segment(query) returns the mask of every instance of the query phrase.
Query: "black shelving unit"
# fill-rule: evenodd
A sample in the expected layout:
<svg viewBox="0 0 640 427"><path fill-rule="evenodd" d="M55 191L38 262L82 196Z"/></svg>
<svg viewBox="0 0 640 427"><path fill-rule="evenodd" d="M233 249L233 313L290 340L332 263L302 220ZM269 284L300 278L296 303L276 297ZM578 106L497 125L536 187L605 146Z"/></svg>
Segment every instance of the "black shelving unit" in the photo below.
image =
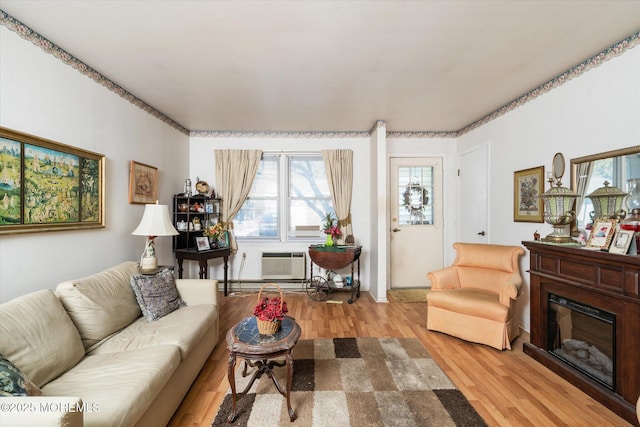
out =
<svg viewBox="0 0 640 427"><path fill-rule="evenodd" d="M221 221L221 216L222 200L202 195L195 195L189 196L179 195L175 195L173 199L173 225L178 230L179 234L173 237L173 249L187 249L196 248L195 237L203 235L203 231L207 223L214 224ZM196 230L193 224L196 217L201 225L199 230Z"/></svg>

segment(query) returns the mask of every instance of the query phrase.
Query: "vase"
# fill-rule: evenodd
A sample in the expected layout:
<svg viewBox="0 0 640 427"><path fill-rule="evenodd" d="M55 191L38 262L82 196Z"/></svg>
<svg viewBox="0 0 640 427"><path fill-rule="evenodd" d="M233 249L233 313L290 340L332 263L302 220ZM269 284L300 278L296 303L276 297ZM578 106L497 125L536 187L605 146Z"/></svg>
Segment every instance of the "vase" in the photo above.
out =
<svg viewBox="0 0 640 427"><path fill-rule="evenodd" d="M331 234L327 234L327 235L324 246L330 247L334 246L334 242Z"/></svg>
<svg viewBox="0 0 640 427"><path fill-rule="evenodd" d="M630 213L633 209L640 208L640 179L634 178L636 179L627 179L627 189L628 195L626 203Z"/></svg>
<svg viewBox="0 0 640 427"><path fill-rule="evenodd" d="M212 249L218 248L218 239L213 236L209 236L209 240L210 246Z"/></svg>

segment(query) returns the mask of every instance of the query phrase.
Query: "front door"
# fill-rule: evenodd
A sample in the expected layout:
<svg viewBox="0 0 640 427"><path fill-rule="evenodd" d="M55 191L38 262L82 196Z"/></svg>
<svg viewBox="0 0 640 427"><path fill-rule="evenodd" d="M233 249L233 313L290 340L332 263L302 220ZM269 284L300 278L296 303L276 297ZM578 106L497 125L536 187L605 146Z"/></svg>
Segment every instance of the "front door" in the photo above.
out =
<svg viewBox="0 0 640 427"><path fill-rule="evenodd" d="M426 273L443 267L442 158L390 158L391 229L390 234L391 288L413 288L431 286Z"/></svg>

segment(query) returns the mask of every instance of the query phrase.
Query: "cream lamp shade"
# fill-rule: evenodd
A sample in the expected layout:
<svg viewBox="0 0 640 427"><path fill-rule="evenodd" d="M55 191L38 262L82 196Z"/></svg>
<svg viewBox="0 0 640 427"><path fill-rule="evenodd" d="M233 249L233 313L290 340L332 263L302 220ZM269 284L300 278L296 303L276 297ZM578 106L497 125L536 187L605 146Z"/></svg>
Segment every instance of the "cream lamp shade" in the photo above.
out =
<svg viewBox="0 0 640 427"><path fill-rule="evenodd" d="M167 205L161 205L157 204L147 204L141 221L137 227L132 233L134 235L140 235L147 236L144 252L142 254L139 267L143 270L150 270L154 269L158 266L154 242L155 237L160 236L166 236L179 234L177 230L173 226Z"/></svg>

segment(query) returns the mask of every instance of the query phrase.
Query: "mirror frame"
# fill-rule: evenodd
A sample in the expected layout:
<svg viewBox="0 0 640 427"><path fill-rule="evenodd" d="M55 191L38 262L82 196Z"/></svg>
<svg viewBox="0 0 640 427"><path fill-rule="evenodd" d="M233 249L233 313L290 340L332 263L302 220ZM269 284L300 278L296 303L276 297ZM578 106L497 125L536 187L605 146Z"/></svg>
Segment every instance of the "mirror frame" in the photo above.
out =
<svg viewBox="0 0 640 427"><path fill-rule="evenodd" d="M559 152L554 155L552 163L552 172L556 181L560 181L564 175L565 171L565 165L566 165L564 157L562 153Z"/></svg>
<svg viewBox="0 0 640 427"><path fill-rule="evenodd" d="M636 145L625 148L618 149L600 153L574 158L570 160L571 188L572 191L577 192L577 165L581 163L589 162L602 159L640 153L640 145ZM571 224L571 235L575 237L579 235L579 232L576 219L574 219ZM573 209L575 211L577 202L574 202ZM621 190L625 192L625 189Z"/></svg>

